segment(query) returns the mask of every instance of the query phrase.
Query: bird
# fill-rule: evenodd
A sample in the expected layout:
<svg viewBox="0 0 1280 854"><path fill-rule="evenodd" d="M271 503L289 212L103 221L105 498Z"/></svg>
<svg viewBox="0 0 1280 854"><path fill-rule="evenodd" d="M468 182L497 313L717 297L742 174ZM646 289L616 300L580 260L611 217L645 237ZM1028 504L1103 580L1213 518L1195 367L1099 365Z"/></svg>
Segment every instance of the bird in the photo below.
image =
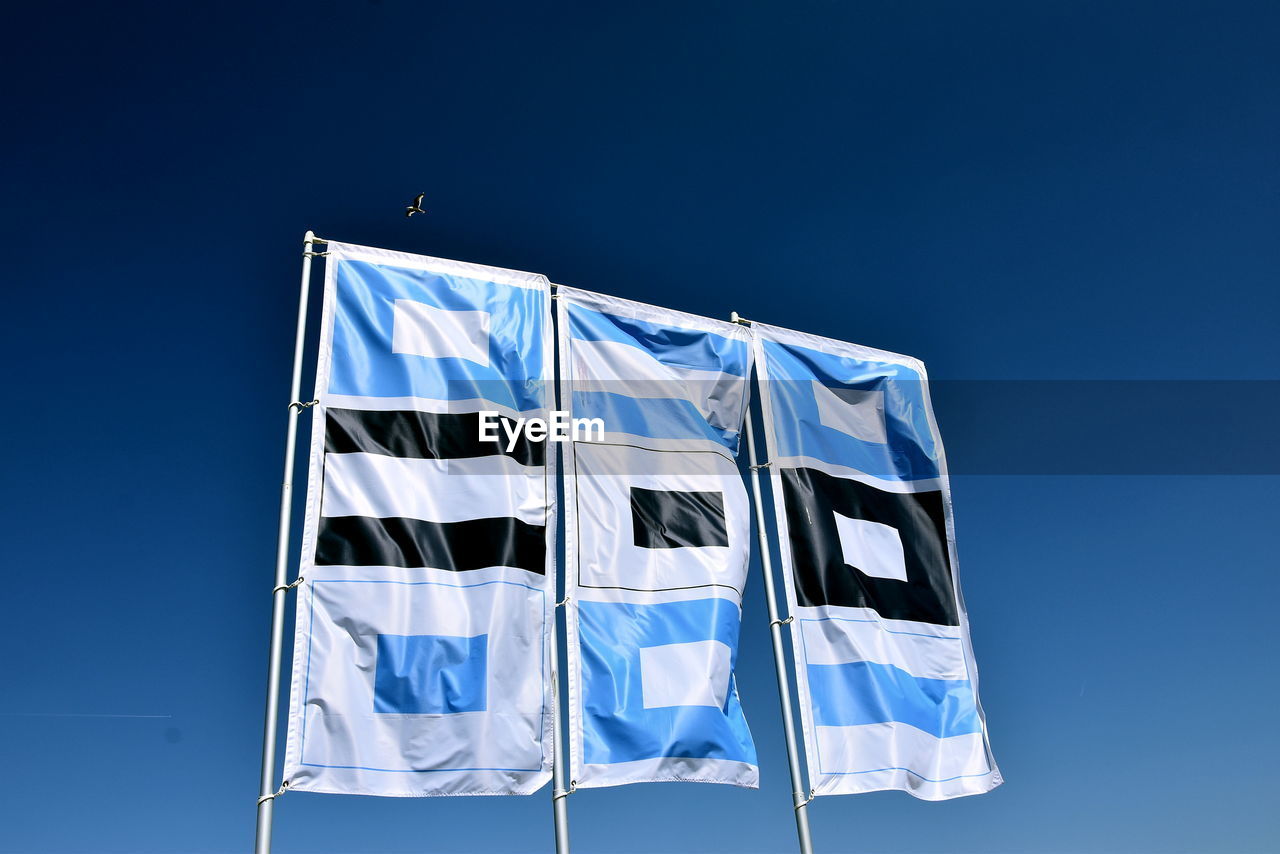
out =
<svg viewBox="0 0 1280 854"><path fill-rule="evenodd" d="M427 213L421 208L421 204L425 196L425 193L418 193L411 206L406 206L405 213L406 218L411 217L416 213Z"/></svg>

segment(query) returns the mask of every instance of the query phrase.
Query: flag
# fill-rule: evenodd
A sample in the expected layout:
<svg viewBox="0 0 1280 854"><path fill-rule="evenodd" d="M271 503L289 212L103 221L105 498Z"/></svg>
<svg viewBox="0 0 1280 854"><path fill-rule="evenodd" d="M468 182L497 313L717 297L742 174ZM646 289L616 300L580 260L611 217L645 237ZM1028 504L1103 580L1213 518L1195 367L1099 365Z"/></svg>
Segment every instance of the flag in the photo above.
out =
<svg viewBox="0 0 1280 854"><path fill-rule="evenodd" d="M755 323L753 347L761 384L766 439L788 603L810 783L819 795L898 789L930 801L986 792L1003 782L989 746L966 616L958 584L951 502L943 449L932 412L924 366L913 358Z"/></svg>
<svg viewBox="0 0 1280 854"><path fill-rule="evenodd" d="M639 782L690 781L758 786L757 754L737 695L734 674L749 549L747 497L736 459L751 360L746 330L740 326L568 288L558 289L562 394L574 419L597 419L601 433L587 432L566 446L565 496L571 776L578 786L605 786Z"/></svg>
<svg viewBox="0 0 1280 854"><path fill-rule="evenodd" d="M481 440L482 412L509 426L520 416L547 417L544 387L552 366L548 282L537 275L330 242L327 263L299 594L284 778L293 790L395 796L529 794L550 777L553 730L548 649L554 594L554 466L540 443Z"/></svg>

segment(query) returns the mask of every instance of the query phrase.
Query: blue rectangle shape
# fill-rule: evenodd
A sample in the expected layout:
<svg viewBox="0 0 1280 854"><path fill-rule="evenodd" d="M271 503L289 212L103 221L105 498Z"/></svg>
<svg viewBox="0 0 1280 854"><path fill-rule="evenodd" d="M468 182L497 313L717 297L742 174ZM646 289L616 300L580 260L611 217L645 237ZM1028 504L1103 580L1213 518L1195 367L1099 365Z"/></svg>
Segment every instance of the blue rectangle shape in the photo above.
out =
<svg viewBox="0 0 1280 854"><path fill-rule="evenodd" d="M982 731L972 686L968 680L949 680L918 678L894 666L864 661L832 665L806 665L815 724L819 726L850 726L894 721L906 723L940 738Z"/></svg>
<svg viewBox="0 0 1280 854"><path fill-rule="evenodd" d="M374 712L382 714L448 714L483 711L487 708L487 635L468 637L429 635L396 635L378 634L374 687Z"/></svg>

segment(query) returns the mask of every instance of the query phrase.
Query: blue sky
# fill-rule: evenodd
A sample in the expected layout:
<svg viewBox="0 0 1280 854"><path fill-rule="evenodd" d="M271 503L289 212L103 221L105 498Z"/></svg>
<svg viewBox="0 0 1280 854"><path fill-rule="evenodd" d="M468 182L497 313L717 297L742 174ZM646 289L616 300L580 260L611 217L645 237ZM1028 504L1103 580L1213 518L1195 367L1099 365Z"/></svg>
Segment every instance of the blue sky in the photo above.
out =
<svg viewBox="0 0 1280 854"><path fill-rule="evenodd" d="M921 357L944 383L937 410L953 467L962 572L994 749L1008 783L989 795L933 805L893 793L819 800L811 814L821 852L1262 852L1278 835L1269 774L1280 754L1275 722L1276 451L1280 163L1280 8L1268 3L680 4L482 8L385 0L367 3L22 6L6 15L4 173L6 418L4 615L0 628L0 852L234 852L251 845L280 463L301 233L547 273L555 281L719 317L735 309L748 317ZM738 688L761 755L761 791L665 784L576 793L570 802L577 851L792 851L793 828L759 576L747 591ZM277 807L277 852L518 852L550 849L549 795L417 801L290 794ZM403 204L425 189L428 215L404 219Z"/></svg>

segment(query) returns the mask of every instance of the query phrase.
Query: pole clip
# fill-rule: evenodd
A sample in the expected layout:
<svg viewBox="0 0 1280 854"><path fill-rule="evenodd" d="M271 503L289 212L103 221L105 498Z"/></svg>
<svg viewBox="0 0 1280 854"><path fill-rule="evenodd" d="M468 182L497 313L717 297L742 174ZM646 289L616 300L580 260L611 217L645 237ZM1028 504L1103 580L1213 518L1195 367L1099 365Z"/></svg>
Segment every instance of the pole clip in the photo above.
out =
<svg viewBox="0 0 1280 854"><path fill-rule="evenodd" d="M304 576L299 575L291 584L279 585L273 588L272 593L273 597L277 592L284 591L288 591L293 589L305 581Z"/></svg>
<svg viewBox="0 0 1280 854"><path fill-rule="evenodd" d="M283 795L289 787L289 781L285 780L282 784L280 788L274 793L261 796L256 800L259 807L264 803Z"/></svg>
<svg viewBox="0 0 1280 854"><path fill-rule="evenodd" d="M794 808L796 812L806 807L809 803L813 801L816 795L816 789L811 789L807 798L801 802L796 804ZM793 793L793 795L799 793Z"/></svg>
<svg viewBox="0 0 1280 854"><path fill-rule="evenodd" d="M330 242L326 239L321 238L316 236L311 237L313 238L303 240L304 245L317 244L326 244Z"/></svg>
<svg viewBox="0 0 1280 854"><path fill-rule="evenodd" d="M771 461L763 463L749 466L752 471L758 471L772 466L774 462Z"/></svg>
<svg viewBox="0 0 1280 854"><path fill-rule="evenodd" d="M780 627L781 626L786 625L794 621L794 615L791 615L784 619L774 619L770 621L769 626L772 627L776 625Z"/></svg>
<svg viewBox="0 0 1280 854"><path fill-rule="evenodd" d="M576 781L571 781L568 789L554 792L552 797L553 803L561 799L566 798L576 791Z"/></svg>
<svg viewBox="0 0 1280 854"><path fill-rule="evenodd" d="M312 399L314 400L304 402L302 401L297 401L291 402L288 406L289 409L297 408L298 412L300 413L305 409L313 406L319 403L319 399Z"/></svg>
<svg viewBox="0 0 1280 854"><path fill-rule="evenodd" d="M753 321L741 316L734 310L730 315L730 322L734 324L747 325L751 325Z"/></svg>
<svg viewBox="0 0 1280 854"><path fill-rule="evenodd" d="M571 596L567 594L564 599L560 601L555 603L555 607L559 608L564 606L568 604L571 600Z"/></svg>
<svg viewBox="0 0 1280 854"><path fill-rule="evenodd" d="M312 258L321 257L327 257L331 253L327 251L321 252L305 251L302 253L304 257Z"/></svg>

